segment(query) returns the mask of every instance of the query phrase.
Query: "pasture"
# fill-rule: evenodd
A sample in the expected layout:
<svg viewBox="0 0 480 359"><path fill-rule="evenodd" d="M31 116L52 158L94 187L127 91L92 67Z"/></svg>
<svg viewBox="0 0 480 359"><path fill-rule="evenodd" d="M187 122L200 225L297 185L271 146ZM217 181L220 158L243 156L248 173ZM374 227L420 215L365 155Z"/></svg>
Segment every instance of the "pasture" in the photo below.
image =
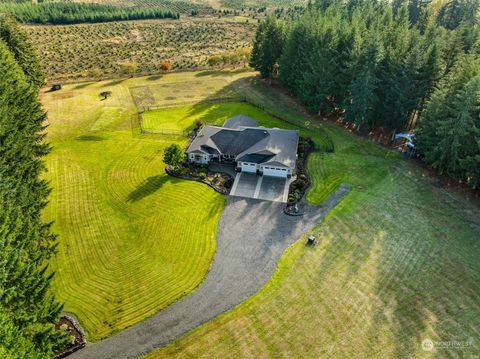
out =
<svg viewBox="0 0 480 359"><path fill-rule="evenodd" d="M139 135L135 125L136 111L129 87L152 85L152 80L141 78L127 80L67 85L59 92L42 92L42 101L49 114L48 140L54 149L47 159L47 177L53 189L45 214L45 220L54 221L53 231L59 235L58 253L51 262L51 269L57 272L52 286L59 299L65 303L65 310L77 314L91 341L100 339L150 316L193 290L200 284L209 268L216 248L215 238L217 222L225 199L205 185L171 178L164 173L162 159L163 148L172 143L186 144L186 138L175 136ZM167 75L153 83L173 83L192 80L193 73ZM112 91L112 96L102 102L98 93L107 89ZM245 74L232 74L226 78L233 82ZM206 83L216 76L204 76Z"/></svg>
<svg viewBox="0 0 480 359"><path fill-rule="evenodd" d="M156 359L167 358L252 357L258 358L377 357L474 357L480 354L480 304L478 300L480 292L480 242L480 206L443 187L425 171L396 154L337 127L326 123L321 125L335 142L335 153L314 152L307 165L314 181L307 198L311 203L319 204L341 183L351 183L354 189L343 202L313 231L320 243L315 247L306 247L304 242L295 243L283 256L275 274L267 285L245 303L148 356ZM462 341L463 348L436 348L426 352L421 345L426 338L436 342ZM264 86L265 104L274 105L275 93L280 99L278 106L283 106L281 94ZM168 126L153 112L147 115L148 126ZM312 136L316 142L321 141L315 129L302 129L303 134ZM311 124L298 113L287 116L306 125ZM185 128L181 115L175 122L179 128ZM266 119L264 124L272 124L276 121ZM280 127L288 127L293 125L284 123Z"/></svg>

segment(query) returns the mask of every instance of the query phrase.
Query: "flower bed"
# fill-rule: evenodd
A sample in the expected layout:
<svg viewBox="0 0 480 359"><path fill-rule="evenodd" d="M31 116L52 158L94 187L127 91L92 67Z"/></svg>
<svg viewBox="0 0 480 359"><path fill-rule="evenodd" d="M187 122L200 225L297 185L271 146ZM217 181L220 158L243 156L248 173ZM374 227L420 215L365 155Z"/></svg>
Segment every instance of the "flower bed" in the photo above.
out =
<svg viewBox="0 0 480 359"><path fill-rule="evenodd" d="M297 177L290 185L289 190L288 201L289 207L299 202L303 197L311 183L306 166L308 155L315 149L315 145L313 141L310 137L300 137L297 153L298 153L298 157L296 163L296 167Z"/></svg>
<svg viewBox="0 0 480 359"><path fill-rule="evenodd" d="M59 322L55 326L55 330L62 330L66 331L74 338L70 344L59 353L55 354L54 359L61 359L66 357L76 351L83 348L86 344L85 335L79 324L73 316L65 314L60 317Z"/></svg>
<svg viewBox="0 0 480 359"><path fill-rule="evenodd" d="M228 195L233 184L234 179L229 174L209 171L207 166L190 163L183 163L179 168L173 168L167 165L164 170L170 175L174 177L191 180L204 183L206 184L221 194Z"/></svg>

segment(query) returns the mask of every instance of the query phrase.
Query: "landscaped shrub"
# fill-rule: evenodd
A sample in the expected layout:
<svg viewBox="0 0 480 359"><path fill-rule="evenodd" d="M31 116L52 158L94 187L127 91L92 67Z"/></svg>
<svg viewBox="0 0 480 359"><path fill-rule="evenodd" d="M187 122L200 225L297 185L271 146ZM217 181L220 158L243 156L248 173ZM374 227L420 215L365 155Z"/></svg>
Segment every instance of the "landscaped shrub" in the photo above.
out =
<svg viewBox="0 0 480 359"><path fill-rule="evenodd" d="M172 144L165 149L163 157L163 160L166 165L170 166L175 169L179 169L177 168L184 162L185 158L185 154L178 144Z"/></svg>
<svg viewBox="0 0 480 359"><path fill-rule="evenodd" d="M224 186L228 189L229 189L233 186L233 182L234 182L233 178L230 177L230 178L225 181Z"/></svg>
<svg viewBox="0 0 480 359"><path fill-rule="evenodd" d="M308 155L315 149L315 145L313 141L310 137L300 137L297 151L298 155L296 165L297 179L290 184L288 200L289 203L294 203L301 199L305 193L310 184L310 182L306 168L306 163Z"/></svg>

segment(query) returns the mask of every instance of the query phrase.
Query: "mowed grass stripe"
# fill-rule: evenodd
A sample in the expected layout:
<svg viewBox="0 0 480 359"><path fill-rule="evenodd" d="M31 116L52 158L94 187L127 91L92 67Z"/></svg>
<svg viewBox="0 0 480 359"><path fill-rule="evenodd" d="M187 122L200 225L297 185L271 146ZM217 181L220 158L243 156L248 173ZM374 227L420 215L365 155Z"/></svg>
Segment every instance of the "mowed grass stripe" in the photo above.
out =
<svg viewBox="0 0 480 359"><path fill-rule="evenodd" d="M169 136L141 136L131 129L130 122L135 110L128 87L120 83L114 87L111 98L100 102L97 93L105 88L103 84L67 85L65 90L72 92L72 97L57 97L48 92L42 97L50 115L49 140L54 148L48 159L49 172L47 176L54 189L45 215L47 219L55 221L54 229L59 235L59 252L52 261L51 268L56 272L53 289L65 304L65 310L75 313L88 333L90 341L94 341L141 321L192 291L200 284L209 268L215 252L216 226L226 199L206 186L198 183L175 179L166 175L163 169L162 156L163 149L173 142L184 145L187 139Z"/></svg>
<svg viewBox="0 0 480 359"><path fill-rule="evenodd" d="M480 271L478 238L480 211L478 207L443 189L434 186L422 170L401 159L395 154L335 127L326 125L326 129L335 141L335 154L314 153L307 164L314 183L306 197L312 202L320 203L342 182L352 183L353 190L314 231L319 243L313 249L298 241L282 258L273 279L256 295L238 307L152 354L148 358L241 357L275 358L364 357L449 357L479 355L479 347L450 350L437 350L429 354L421 349L422 339L466 341L479 336L480 304L476 299L480 290ZM316 139L315 132L303 132Z"/></svg>
<svg viewBox="0 0 480 359"><path fill-rule="evenodd" d="M81 290L76 285L62 288L69 300L66 309L74 303L81 308L94 305L96 309L93 316L90 311L80 312L75 307L72 311L79 315L84 325L88 328L95 326L95 334L99 337L109 334L117 328L128 326L170 304L173 298L181 297L197 286L208 268L215 249L214 238L209 234L215 231L215 224L219 217L205 218L201 216L197 220L194 209L212 201L207 198L219 198L212 203L224 200L200 184L170 185L164 188L165 192L162 196L157 188L134 204L128 201L128 194L141 184L138 173L148 175L153 170L138 168L146 162L138 158L137 161L122 160L114 164L115 168L123 169L125 175L109 181L108 188L118 187L118 192L103 191L100 196L106 196L107 207L101 199L94 201L88 199L99 195L85 190L72 194L75 208L71 207L64 212L73 214L65 221L82 224L78 227L69 227L67 234L80 240L74 251L86 263L76 264L72 268ZM165 254L162 261L148 254L159 244ZM108 223L107 219L118 217L124 221L115 227ZM144 231L142 225L147 220L154 224L153 230ZM209 235L204 231L193 230L202 227L206 223L213 223L208 225ZM192 239L203 238L210 244L198 244ZM171 217L171 211L178 204L177 215ZM160 160L158 173L164 176ZM177 265L167 265L175 257ZM112 319L99 322L95 317ZM120 286L114 284L124 282L133 284ZM74 178L68 178L68 183L77 183ZM97 180L103 176L89 174ZM77 186L84 188L87 184L80 182ZM131 163L140 163L131 170ZM216 205L218 215L222 206ZM136 233L142 233L142 237L136 237ZM129 240L121 241L126 235ZM145 192L152 190L145 186ZM142 267L145 261L150 265ZM131 149L121 154L131 153ZM77 167L76 173L82 173ZM101 185L94 189L102 189Z"/></svg>

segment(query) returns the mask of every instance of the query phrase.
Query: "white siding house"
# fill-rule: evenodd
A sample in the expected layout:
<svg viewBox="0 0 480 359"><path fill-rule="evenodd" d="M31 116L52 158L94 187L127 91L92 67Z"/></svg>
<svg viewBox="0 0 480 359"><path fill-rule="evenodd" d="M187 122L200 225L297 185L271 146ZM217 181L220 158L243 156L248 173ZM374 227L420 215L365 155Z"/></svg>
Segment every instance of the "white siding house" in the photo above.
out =
<svg viewBox="0 0 480 359"><path fill-rule="evenodd" d="M289 177L295 174L295 170L299 132L297 131L274 128L257 127L255 120L243 115L238 115L226 121L223 127L207 125L203 127L187 149L188 161L201 164L207 164L212 161L235 163L238 171L276 177Z"/></svg>
<svg viewBox="0 0 480 359"><path fill-rule="evenodd" d="M193 162L201 164L208 164L211 160L211 155L202 153L189 153L188 156L190 162Z"/></svg>

